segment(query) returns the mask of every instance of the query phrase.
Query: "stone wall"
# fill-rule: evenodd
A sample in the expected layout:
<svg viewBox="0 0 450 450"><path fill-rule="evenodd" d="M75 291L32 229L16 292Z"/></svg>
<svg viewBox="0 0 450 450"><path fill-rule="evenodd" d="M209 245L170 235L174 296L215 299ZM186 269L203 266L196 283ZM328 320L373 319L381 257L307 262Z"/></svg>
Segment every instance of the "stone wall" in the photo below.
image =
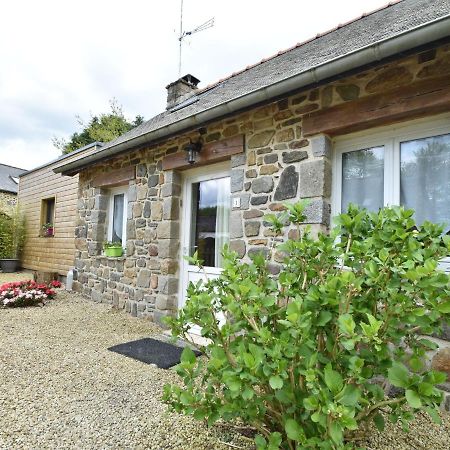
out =
<svg viewBox="0 0 450 450"><path fill-rule="evenodd" d="M76 253L75 264L78 274L74 287L96 301L110 303L120 308L124 308L134 316L147 316L154 320L158 320L176 309L178 287L179 229L181 178L179 173L172 171L161 173L161 157L174 150L169 148L162 152L158 152L144 150L98 168L84 172L80 176L79 200L78 204L79 220L75 231L76 237ZM120 258L108 258L102 255L102 244L106 237L107 225L108 188L92 187L92 176L100 171L106 172L130 165L136 165L136 178L130 182L128 187L127 232L126 254Z"/></svg>
<svg viewBox="0 0 450 450"><path fill-rule="evenodd" d="M73 286L95 301L107 302L124 309L136 316L144 316L156 321L176 311L179 291L181 173L176 171L162 171L162 160L165 155L179 152L193 135L185 134L160 145L137 150L90 168L80 173L79 217L76 232L76 267L79 275ZM302 117L306 114L389 89L406 85L413 81L450 73L450 47L446 46L436 51L429 51L320 87L309 90L235 116L207 125L204 142L212 142L245 133L245 152L231 157L231 198L240 200L240 206L232 208L230 223L230 246L244 259L261 250L271 260L270 269L275 275L279 270L280 256L273 249L275 238L263 218L266 213L280 211L283 202L306 198L311 201L307 209L307 222L315 232L328 229L330 224L331 170L332 142L324 134L305 139L302 132ZM130 166L135 167L135 179L128 182L127 254L122 258L107 258L102 255L101 246L106 237L106 228L108 189L93 186L94 176Z"/></svg>
<svg viewBox="0 0 450 450"><path fill-rule="evenodd" d="M0 192L0 211L6 211L10 209L13 206L17 204L17 195L9 192L1 191Z"/></svg>

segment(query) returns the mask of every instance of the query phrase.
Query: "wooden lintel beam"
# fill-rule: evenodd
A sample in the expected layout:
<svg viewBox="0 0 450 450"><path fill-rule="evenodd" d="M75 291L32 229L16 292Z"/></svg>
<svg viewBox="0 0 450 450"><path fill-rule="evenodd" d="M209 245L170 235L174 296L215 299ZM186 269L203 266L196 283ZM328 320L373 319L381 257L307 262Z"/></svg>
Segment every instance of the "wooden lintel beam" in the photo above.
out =
<svg viewBox="0 0 450 450"><path fill-rule="evenodd" d="M321 133L325 133L332 136L397 122L403 120L417 118L427 115L450 111L450 74L436 78L412 83L407 86L376 94L319 111L308 114L303 117L303 133L305 137Z"/></svg>
<svg viewBox="0 0 450 450"><path fill-rule="evenodd" d="M93 187L110 187L122 185L127 184L129 180L135 179L135 166L129 166L114 170L110 172L103 173L98 175L93 178Z"/></svg>
<svg viewBox="0 0 450 450"><path fill-rule="evenodd" d="M244 135L238 135L233 137L214 142L203 144L201 151L197 155L197 159L195 163L195 167L222 161L228 159L233 155L244 152ZM176 169L181 170L192 167L187 161L187 156L185 151L181 151L164 157L162 161L162 170L172 170Z"/></svg>

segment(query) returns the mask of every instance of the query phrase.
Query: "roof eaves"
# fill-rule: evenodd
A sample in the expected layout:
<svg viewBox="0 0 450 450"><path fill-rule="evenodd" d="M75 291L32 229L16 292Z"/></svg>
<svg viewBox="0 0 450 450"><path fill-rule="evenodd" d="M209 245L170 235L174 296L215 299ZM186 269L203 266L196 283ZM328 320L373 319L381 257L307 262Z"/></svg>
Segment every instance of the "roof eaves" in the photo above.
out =
<svg viewBox="0 0 450 450"><path fill-rule="evenodd" d="M316 72L310 82L316 82L325 77L317 75L317 70L323 67L343 59L359 53L370 48L378 46L381 43L386 42L392 39L391 37L390 39L378 41L367 46L337 57L330 59L326 62L307 69L295 75L279 81L273 84L258 88L253 91L244 94L239 97L234 98L232 101L251 95L258 91L263 90L281 83L284 82L290 78L294 78L309 72ZM193 115L192 118L210 110L224 105L231 102L227 100L223 102L205 109ZM122 141L121 144L132 141L141 136L133 136L128 140ZM395 38L408 34L415 29L411 29L404 33L399 34L394 37ZM429 24L428 22L417 27L418 30ZM100 149L100 152L109 148L114 147L106 145L104 148ZM443 18L431 22L440 22ZM377 58L381 59L381 55L377 55ZM171 125L178 122L174 122L169 125ZM157 129L147 134L150 134ZM444 18L450 17L449 15ZM186 118L180 120L185 120Z"/></svg>
<svg viewBox="0 0 450 450"><path fill-rule="evenodd" d="M18 168L20 167L13 166L6 164L0 163L0 167L2 166L18 170L23 171L24 171L25 173L26 169Z"/></svg>
<svg viewBox="0 0 450 450"><path fill-rule="evenodd" d="M4 192L10 194L16 195L18 194L18 190L7 189L5 188L0 188L0 192Z"/></svg>
<svg viewBox="0 0 450 450"><path fill-rule="evenodd" d="M93 147L103 147L104 143L97 141L86 145L69 153L62 155L55 159L24 172L18 176L20 177L25 176L54 164L65 160L72 157L77 154L81 153Z"/></svg>
<svg viewBox="0 0 450 450"><path fill-rule="evenodd" d="M418 43L425 44L430 43L447 36L450 23L450 13L396 34L379 40L306 69L272 84L261 86L252 91L246 92L239 96L216 104L170 123L154 129L140 135L133 135L128 138L117 143L112 142L93 155L89 155L77 161L76 165L70 164L59 167L57 172L73 171L86 166L96 161L111 157L123 151L153 142L157 142L174 134L182 132L200 125L209 120L214 120L249 106L258 104L286 93L281 87L291 87L291 91L306 86L337 75L336 67L342 69L341 74L412 49L417 47ZM104 154L98 157L92 157L99 154ZM209 114L213 110L217 114Z"/></svg>

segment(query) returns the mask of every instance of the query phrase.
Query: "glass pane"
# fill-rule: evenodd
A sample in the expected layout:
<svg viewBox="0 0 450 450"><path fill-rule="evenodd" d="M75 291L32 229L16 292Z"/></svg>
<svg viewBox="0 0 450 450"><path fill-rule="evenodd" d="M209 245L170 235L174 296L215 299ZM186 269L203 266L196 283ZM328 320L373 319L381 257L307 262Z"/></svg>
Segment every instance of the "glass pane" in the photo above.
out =
<svg viewBox="0 0 450 450"><path fill-rule="evenodd" d="M54 215L55 199L48 199L44 202L46 202L46 219L45 217L46 223L48 223L53 224L54 220Z"/></svg>
<svg viewBox="0 0 450 450"><path fill-rule="evenodd" d="M426 220L438 223L445 223L448 231L450 226L450 134L404 142L400 143L401 166L400 189L400 200L402 205L415 210L415 218L419 224Z"/></svg>
<svg viewBox="0 0 450 450"><path fill-rule="evenodd" d="M346 211L350 202L365 208L371 211L376 211L384 206L384 146L371 148L343 153L342 158L342 191L341 212Z"/></svg>
<svg viewBox="0 0 450 450"><path fill-rule="evenodd" d="M208 267L221 267L222 260L221 253L223 247L229 240L230 189L230 177L224 177L224 178L209 180L193 184L192 212L193 218L190 251L190 256L192 256L196 250L200 259L204 261L204 265Z"/></svg>
<svg viewBox="0 0 450 450"><path fill-rule="evenodd" d="M114 195L113 204L113 216L112 239L113 242L122 242L123 232L123 224L124 202L124 194Z"/></svg>

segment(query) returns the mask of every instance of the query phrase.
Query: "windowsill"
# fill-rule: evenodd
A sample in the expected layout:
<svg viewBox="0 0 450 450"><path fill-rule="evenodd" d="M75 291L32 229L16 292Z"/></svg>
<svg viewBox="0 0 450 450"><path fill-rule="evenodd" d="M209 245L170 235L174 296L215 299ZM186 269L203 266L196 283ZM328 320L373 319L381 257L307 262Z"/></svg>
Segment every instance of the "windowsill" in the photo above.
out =
<svg viewBox="0 0 450 450"><path fill-rule="evenodd" d="M111 257L104 255L99 255L92 257L95 259L104 259L116 261L122 261L127 259L128 258L124 255L123 255L119 257Z"/></svg>

